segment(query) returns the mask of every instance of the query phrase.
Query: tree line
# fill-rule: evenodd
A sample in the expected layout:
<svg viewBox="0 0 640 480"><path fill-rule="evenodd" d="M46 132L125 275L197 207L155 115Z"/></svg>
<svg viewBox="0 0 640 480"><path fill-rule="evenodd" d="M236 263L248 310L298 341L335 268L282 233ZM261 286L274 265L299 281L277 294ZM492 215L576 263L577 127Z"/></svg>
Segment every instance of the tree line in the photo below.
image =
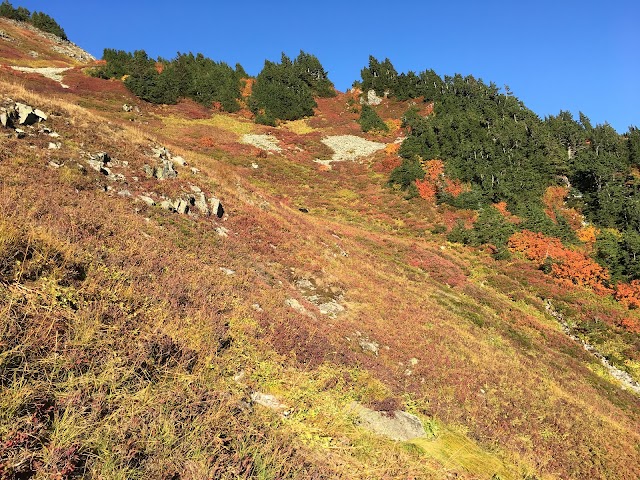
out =
<svg viewBox="0 0 640 480"><path fill-rule="evenodd" d="M151 59L143 49L132 53L120 50L105 49L103 55L104 65L94 70L94 75L101 78L124 78L124 84L137 96L150 103L174 104L181 98L189 98L208 107L217 101L226 112L234 112L240 109L243 82L250 77L239 63L233 68L224 62L216 62L200 54L195 55L178 53L173 60ZM334 87L317 57L301 51L293 61L283 53L280 63L266 61L262 70L256 78L247 105L254 114L257 122L274 126L278 120L293 120L312 115L316 106L315 97L328 97L336 95Z"/></svg>
<svg viewBox="0 0 640 480"><path fill-rule="evenodd" d="M15 20L29 23L41 30L55 35L64 40L68 40L67 36L63 29L53 18L46 14L38 11L31 12L24 7L20 7L14 8L12 4L7 0L4 0L0 6L0 17L4 17Z"/></svg>
<svg viewBox="0 0 640 480"><path fill-rule="evenodd" d="M608 269L611 283L640 280L640 130L632 125L625 134L618 134L609 124L595 125L582 112L576 120L569 111L541 119L514 96L507 86L504 92L493 83L488 84L471 76L454 75L441 77L433 71L398 73L388 59L380 61L370 56L368 67L362 69L360 82L355 84L364 91L374 90L377 94L400 100L417 99L434 104L433 114L421 116L417 107L410 108L403 116L403 124L409 132L399 151L403 163L391 173L389 183L405 191L408 198L419 195L418 188L427 176L425 161L435 159L443 161L445 176L463 183L469 187L455 196L443 188L437 190L437 201L480 212L472 230L459 225L450 234L450 239L469 244L493 244L499 254L507 255L507 243L513 232L526 230L561 239L566 244L576 243L577 239L566 218L556 210L553 220L545 211L543 196L550 186L569 186L566 204L581 212L598 231L593 256L597 262ZM507 203L510 212L522 220L516 224L508 221L493 205Z"/></svg>

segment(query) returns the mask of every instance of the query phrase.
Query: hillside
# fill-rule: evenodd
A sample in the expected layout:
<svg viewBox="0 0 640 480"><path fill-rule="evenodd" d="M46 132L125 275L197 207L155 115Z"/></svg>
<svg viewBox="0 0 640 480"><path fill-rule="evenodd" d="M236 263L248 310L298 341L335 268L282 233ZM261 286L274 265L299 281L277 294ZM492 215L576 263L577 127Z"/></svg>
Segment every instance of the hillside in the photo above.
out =
<svg viewBox="0 0 640 480"><path fill-rule="evenodd" d="M120 80L91 77L88 71L97 65L63 54L24 26L0 18L0 104L15 123L0 134L0 478L148 478L171 479L240 478L294 478L635 479L640 477L640 395L632 387L640 378L639 335L618 326L637 313L591 289L553 279L522 255L497 261L488 249L452 243L439 231L473 219L473 213L435 202L409 200L387 185L390 172L401 163L397 146L409 133L399 121L413 100L384 99L375 109L391 128L385 133L363 133L358 122L359 98L351 92L317 100L314 116L273 126L255 124L246 108L229 114L183 98L174 105L150 104L135 97ZM419 419L425 431L399 440L385 419ZM571 334L596 344L602 355L633 378L624 384ZM65 68L59 81L10 67ZM27 125L20 125L17 102L34 108Z"/></svg>

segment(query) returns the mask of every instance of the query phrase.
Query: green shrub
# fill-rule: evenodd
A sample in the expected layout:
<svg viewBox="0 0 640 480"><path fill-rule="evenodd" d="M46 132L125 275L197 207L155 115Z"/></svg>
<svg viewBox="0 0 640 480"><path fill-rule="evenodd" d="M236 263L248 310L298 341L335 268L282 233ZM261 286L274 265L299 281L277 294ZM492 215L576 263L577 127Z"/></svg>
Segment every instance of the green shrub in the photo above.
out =
<svg viewBox="0 0 640 480"><path fill-rule="evenodd" d="M361 126L363 132L378 131L384 132L388 132L388 127L371 106L364 104L362 107L360 115L358 122Z"/></svg>

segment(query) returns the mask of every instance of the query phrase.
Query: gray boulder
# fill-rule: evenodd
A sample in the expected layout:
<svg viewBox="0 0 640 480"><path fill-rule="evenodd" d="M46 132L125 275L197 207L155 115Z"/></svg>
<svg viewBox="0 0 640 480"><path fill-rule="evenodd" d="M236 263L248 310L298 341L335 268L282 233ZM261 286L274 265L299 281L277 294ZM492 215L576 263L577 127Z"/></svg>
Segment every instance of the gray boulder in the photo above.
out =
<svg viewBox="0 0 640 480"><path fill-rule="evenodd" d="M143 170L148 177L152 177L161 180L169 179L177 177L177 172L174 167L172 161L168 160L162 160L161 164L156 166L144 165Z"/></svg>
<svg viewBox="0 0 640 480"><path fill-rule="evenodd" d="M10 118L8 113L6 111L2 111L1 113L0 111L0 123L3 127L7 128L12 126L10 122Z"/></svg>
<svg viewBox="0 0 640 480"><path fill-rule="evenodd" d="M197 192L192 195L193 204L200 213L204 215L210 215L210 210L206 198L205 194L202 192Z"/></svg>
<svg viewBox="0 0 640 480"><path fill-rule="evenodd" d="M189 213L189 210L190 204L189 200L183 199L177 199L174 203L174 208L177 213L181 214L185 214Z"/></svg>
<svg viewBox="0 0 640 480"><path fill-rule="evenodd" d="M357 415L359 424L377 434L395 441L406 441L425 436L426 432L422 423L418 417L403 411L381 412L370 409L355 402L350 405L350 409Z"/></svg>
<svg viewBox="0 0 640 480"><path fill-rule="evenodd" d="M212 215L216 215L219 219L223 217L225 212L220 200L214 197L210 197L208 200L209 204L209 209Z"/></svg>
<svg viewBox="0 0 640 480"><path fill-rule="evenodd" d="M31 125L37 122L42 121L47 119L47 115L43 112L28 105L22 103L16 102L15 106L15 110L17 118L17 123L21 125Z"/></svg>

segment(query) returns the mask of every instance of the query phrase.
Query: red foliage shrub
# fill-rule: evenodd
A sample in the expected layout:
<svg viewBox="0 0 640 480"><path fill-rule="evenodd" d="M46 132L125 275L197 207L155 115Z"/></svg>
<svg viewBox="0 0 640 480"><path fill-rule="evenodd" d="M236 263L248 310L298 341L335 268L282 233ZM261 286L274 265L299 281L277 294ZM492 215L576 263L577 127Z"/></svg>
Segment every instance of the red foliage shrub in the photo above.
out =
<svg viewBox="0 0 640 480"><path fill-rule="evenodd" d="M377 162L373 165L373 170L377 173L389 174L393 170L401 165L402 161L398 156L385 156L381 161Z"/></svg>
<svg viewBox="0 0 640 480"><path fill-rule="evenodd" d="M412 256L408 259L408 264L421 269L428 273L430 277L440 283L446 284L453 287L459 287L464 285L467 281L466 275L462 268L449 259L444 257L440 252L435 252L423 250L418 250L415 246L412 253Z"/></svg>

